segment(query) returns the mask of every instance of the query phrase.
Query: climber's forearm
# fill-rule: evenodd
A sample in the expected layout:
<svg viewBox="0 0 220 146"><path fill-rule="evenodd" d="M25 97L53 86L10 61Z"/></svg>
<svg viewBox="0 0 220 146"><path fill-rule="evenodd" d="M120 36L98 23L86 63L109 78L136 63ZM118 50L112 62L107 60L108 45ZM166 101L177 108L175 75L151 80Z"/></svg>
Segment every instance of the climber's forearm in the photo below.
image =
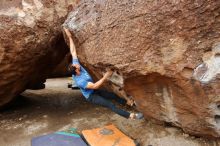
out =
<svg viewBox="0 0 220 146"><path fill-rule="evenodd" d="M102 78L98 81L95 83L89 82L86 88L89 89L99 89L103 84L106 80L108 78L104 77Z"/></svg>
<svg viewBox="0 0 220 146"><path fill-rule="evenodd" d="M64 28L66 34L69 40L70 50L70 52L73 58L77 58L76 50L75 45L73 41L71 33L68 29Z"/></svg>
<svg viewBox="0 0 220 146"><path fill-rule="evenodd" d="M77 55L75 45L73 41L72 37L69 37L70 47L70 52L73 58L77 58Z"/></svg>

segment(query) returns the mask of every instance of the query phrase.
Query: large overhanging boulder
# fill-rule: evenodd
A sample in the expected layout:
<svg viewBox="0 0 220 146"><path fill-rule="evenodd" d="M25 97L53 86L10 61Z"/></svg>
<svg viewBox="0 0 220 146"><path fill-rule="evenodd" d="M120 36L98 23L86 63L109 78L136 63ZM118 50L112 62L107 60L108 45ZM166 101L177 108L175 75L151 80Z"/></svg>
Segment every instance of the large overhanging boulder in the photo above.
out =
<svg viewBox="0 0 220 146"><path fill-rule="evenodd" d="M1 0L0 5L0 90L0 106L4 105L13 99L18 94L25 90L27 88L38 88L45 80L53 69L64 57L68 51L67 46L65 49L65 44L61 30L61 25L64 21L68 13L68 9L71 4L75 5L75 0L70 1L60 0L58 1L52 0Z"/></svg>
<svg viewBox="0 0 220 146"><path fill-rule="evenodd" d="M220 1L198 0L200 1L176 0L137 0L116 0L100 0L96 1L90 0L82 0L76 9L70 13L65 23L71 30L74 35L80 60L85 66L95 77L100 78L106 67L111 67L118 71L123 78L123 84L120 88L112 84L112 89L119 94L124 91L135 99L138 109L144 113L146 119L153 119L156 121L169 123L182 128L185 132L199 136L216 137L220 137L220 77L219 79L220 68Z"/></svg>

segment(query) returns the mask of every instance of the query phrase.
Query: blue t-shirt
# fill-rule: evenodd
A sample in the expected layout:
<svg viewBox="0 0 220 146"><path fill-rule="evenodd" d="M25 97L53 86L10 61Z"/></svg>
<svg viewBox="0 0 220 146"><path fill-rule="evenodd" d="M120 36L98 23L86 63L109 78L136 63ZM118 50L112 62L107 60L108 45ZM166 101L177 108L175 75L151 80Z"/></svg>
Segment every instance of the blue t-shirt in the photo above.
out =
<svg viewBox="0 0 220 146"><path fill-rule="evenodd" d="M88 99L91 93L93 93L94 90L90 89L88 89L86 88L88 83L89 82L93 82L93 80L89 74L80 64L78 60L79 59L73 59L72 64L79 64L80 66L80 75L72 75L73 78L76 84L80 89L85 98L87 98Z"/></svg>

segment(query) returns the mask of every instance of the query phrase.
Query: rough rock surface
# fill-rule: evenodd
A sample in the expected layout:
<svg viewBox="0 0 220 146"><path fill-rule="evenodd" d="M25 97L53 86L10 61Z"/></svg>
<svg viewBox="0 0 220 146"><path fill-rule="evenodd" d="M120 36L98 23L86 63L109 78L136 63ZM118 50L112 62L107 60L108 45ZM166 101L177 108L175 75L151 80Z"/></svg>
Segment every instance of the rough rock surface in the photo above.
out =
<svg viewBox="0 0 220 146"><path fill-rule="evenodd" d="M77 44L77 50L80 60L85 66L95 77L100 78L105 68L110 66L119 72L123 78L123 90L134 98L140 111L144 113L146 119L153 119L158 122L165 122L182 128L185 132L199 136L216 137L220 137L220 80L219 76L220 70L220 1L206 0L193 1L189 0L162 0L158 1L152 0L125 0L121 1L117 0L82 0L75 10L70 13L66 23L73 33ZM114 84L111 89L120 94L120 92Z"/></svg>
<svg viewBox="0 0 220 146"><path fill-rule="evenodd" d="M68 2L64 0L57 1L53 0L1 0L0 5L0 75L0 107L12 100L15 96L23 91L27 88L35 88L42 84L56 65L63 59L68 50L65 45L61 30L61 25L64 21L68 12L68 7L75 4L74 0Z"/></svg>

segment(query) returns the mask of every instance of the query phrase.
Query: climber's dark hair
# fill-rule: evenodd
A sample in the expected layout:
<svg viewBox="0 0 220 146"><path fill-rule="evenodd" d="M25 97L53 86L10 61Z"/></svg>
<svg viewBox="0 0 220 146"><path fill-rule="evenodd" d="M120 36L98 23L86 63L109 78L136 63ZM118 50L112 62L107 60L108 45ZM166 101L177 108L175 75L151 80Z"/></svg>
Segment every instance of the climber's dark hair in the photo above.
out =
<svg viewBox="0 0 220 146"><path fill-rule="evenodd" d="M76 67L72 65L72 64L71 62L68 66L68 70L71 74L76 75Z"/></svg>

